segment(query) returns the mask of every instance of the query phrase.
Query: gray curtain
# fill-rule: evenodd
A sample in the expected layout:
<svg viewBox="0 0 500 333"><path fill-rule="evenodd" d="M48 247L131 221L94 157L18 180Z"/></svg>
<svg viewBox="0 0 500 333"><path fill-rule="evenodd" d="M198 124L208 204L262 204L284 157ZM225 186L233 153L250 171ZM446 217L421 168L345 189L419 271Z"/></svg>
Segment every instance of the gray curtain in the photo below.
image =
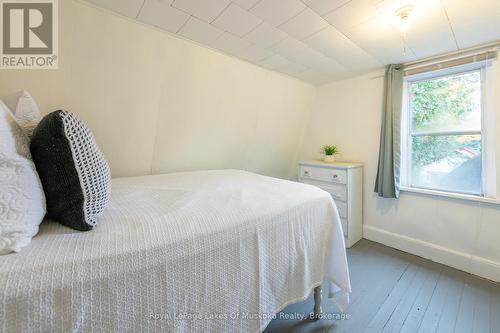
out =
<svg viewBox="0 0 500 333"><path fill-rule="evenodd" d="M402 65L388 65L385 72L383 114L381 130L378 169L375 187L375 191L380 197L389 198L399 198L400 175L401 139L400 135L401 131L401 118L404 70Z"/></svg>

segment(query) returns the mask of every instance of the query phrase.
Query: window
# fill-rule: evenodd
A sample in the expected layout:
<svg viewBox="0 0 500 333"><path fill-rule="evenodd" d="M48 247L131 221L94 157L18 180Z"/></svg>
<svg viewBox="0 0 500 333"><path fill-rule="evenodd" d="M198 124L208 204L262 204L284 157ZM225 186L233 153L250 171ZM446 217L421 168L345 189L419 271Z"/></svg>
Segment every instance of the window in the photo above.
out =
<svg viewBox="0 0 500 333"><path fill-rule="evenodd" d="M483 166L485 151L483 122L484 68L477 65L475 68L447 70L443 72L436 72L406 78L404 102L406 110L402 115L402 185L406 187L480 196L485 196L485 175Z"/></svg>

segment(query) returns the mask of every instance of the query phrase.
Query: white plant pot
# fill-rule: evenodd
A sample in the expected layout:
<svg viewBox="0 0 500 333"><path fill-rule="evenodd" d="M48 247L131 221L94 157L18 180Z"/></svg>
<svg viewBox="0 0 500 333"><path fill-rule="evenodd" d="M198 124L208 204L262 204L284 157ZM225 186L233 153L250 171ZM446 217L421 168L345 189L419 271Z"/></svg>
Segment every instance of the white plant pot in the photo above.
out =
<svg viewBox="0 0 500 333"><path fill-rule="evenodd" d="M325 163L334 163L335 161L335 156L333 155L325 155L324 160Z"/></svg>

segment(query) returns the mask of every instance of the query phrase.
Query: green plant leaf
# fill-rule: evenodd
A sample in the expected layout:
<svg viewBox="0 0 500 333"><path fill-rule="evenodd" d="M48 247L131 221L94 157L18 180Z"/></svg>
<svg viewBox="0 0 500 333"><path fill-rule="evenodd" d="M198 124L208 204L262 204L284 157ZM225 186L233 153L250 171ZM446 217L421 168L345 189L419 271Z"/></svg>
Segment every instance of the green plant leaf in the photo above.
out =
<svg viewBox="0 0 500 333"><path fill-rule="evenodd" d="M321 152L329 156L339 154L339 150L337 146L335 145L325 145L324 147L323 145Z"/></svg>

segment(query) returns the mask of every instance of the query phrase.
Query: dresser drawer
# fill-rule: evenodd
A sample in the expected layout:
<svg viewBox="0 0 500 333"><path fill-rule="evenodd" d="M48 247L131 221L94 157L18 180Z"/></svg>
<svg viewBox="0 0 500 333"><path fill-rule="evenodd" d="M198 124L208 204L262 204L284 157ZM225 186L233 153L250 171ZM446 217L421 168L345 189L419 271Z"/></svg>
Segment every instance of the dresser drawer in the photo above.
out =
<svg viewBox="0 0 500 333"><path fill-rule="evenodd" d="M325 168L312 167L306 166L302 166L300 169L300 176L303 178L310 179L327 182L336 183L346 184L347 174L345 170Z"/></svg>
<svg viewBox="0 0 500 333"><path fill-rule="evenodd" d="M342 218L346 218L348 217L347 210L347 204L343 202L339 201L337 201L335 202L340 216Z"/></svg>
<svg viewBox="0 0 500 333"><path fill-rule="evenodd" d="M317 186L326 191L330 193L335 200L341 200L346 202L347 196L347 189L345 185L339 184L320 184L322 185L317 185Z"/></svg>
<svg viewBox="0 0 500 333"><path fill-rule="evenodd" d="M346 185L340 184L329 183L317 181L310 179L306 179L302 178L301 182L308 184L313 185L331 194L331 195L334 199L335 200L339 200L347 202L347 189Z"/></svg>
<svg viewBox="0 0 500 333"><path fill-rule="evenodd" d="M298 169L299 181L305 183L318 187L330 194L336 205L340 220L342 231L344 239L347 248L351 247L362 238L363 224L363 216L362 205L363 192L362 183L363 171L362 166L358 163L339 162L328 164L317 161L305 161L299 163Z"/></svg>

